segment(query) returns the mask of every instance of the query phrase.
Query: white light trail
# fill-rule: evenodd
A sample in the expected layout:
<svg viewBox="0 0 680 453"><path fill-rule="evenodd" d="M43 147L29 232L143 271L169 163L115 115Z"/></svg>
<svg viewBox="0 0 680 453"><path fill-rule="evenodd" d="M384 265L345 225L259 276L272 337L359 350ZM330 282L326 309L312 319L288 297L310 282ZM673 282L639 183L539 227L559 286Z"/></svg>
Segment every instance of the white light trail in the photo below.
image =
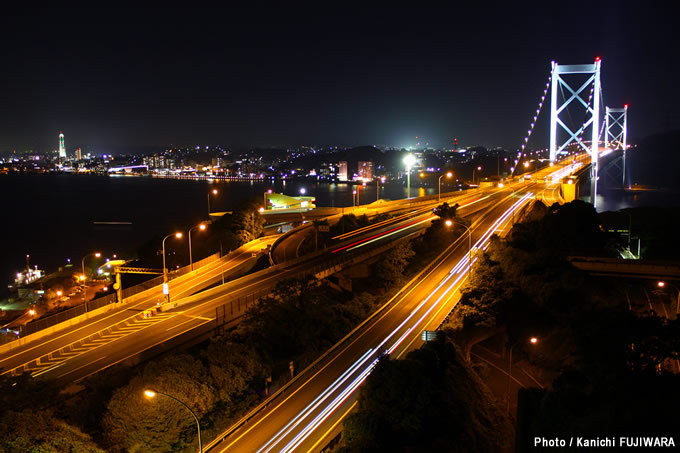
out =
<svg viewBox="0 0 680 453"><path fill-rule="evenodd" d="M301 445L319 425L323 423L364 381L373 370L383 352L383 348L420 310L443 287L453 280L431 306L384 352L391 355L407 337L416 329L449 293L456 286L467 276L467 271L477 259L470 260L469 252L456 263L447 275L425 299L388 335L381 342L376 348L370 349L311 403L263 446L257 452L270 451L287 436L306 418L312 415L315 410L334 392L350 379L350 375L362 367L367 360L375 354L379 354L358 375L291 440L285 446L281 451L292 451ZM473 249L486 249L492 236L500 225L509 219L514 212L528 202L533 197L533 193L527 193L519 199L498 218L475 243Z"/></svg>

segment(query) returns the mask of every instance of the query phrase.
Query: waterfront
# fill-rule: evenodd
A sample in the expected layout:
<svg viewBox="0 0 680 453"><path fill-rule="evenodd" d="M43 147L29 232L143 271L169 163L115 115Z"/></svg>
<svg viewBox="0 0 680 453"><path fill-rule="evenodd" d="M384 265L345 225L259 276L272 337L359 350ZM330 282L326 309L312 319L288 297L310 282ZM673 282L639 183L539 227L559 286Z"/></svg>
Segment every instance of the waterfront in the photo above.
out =
<svg viewBox="0 0 680 453"><path fill-rule="evenodd" d="M207 218L207 197L210 181L177 180L164 178L80 175L42 175L27 174L0 177L0 189L5 197L5 213L3 225L3 250L0 268L3 286L12 282L14 275L24 266L26 254L30 254L31 264L50 272L66 264L68 258L77 267L85 254L100 250L105 256L133 251L140 245L154 237L179 229L184 230ZM359 187L347 184L309 183L302 181L253 182L221 182L213 184L218 190L218 195L211 197L211 211L229 211L248 198L261 198L268 188L294 196L304 187L306 195L317 197L317 206L352 206L352 191ZM398 182L381 185L381 198L397 199L406 196L406 188ZM360 204L370 203L377 197L375 184L360 188ZM435 188L420 189L414 184L411 189L412 196L437 193ZM112 227L97 226L92 222L131 222L131 224Z"/></svg>
<svg viewBox="0 0 680 453"><path fill-rule="evenodd" d="M0 272L4 284L9 284L25 262L26 253L31 255L31 264L50 272L67 263L68 258L77 267L85 254L100 250L106 257L116 253L129 253L148 240L178 229L183 230L207 218L207 197L209 181L182 180L145 177L119 177L76 175L29 175L8 176L0 178L0 189L5 196L6 213L3 224L4 241ZM298 180L269 182L221 182L213 184L220 192L211 198L211 211L230 211L245 199L261 197L268 188L294 196L304 187L307 195L316 197L318 206L352 206L352 190L359 190L361 205L376 200L376 185L363 187L346 184L314 183ZM604 187L598 197L599 211L612 210L649 205L678 206L680 202L677 192L665 190L638 192L630 192ZM381 186L381 198L396 199L406 197L406 188L399 182L388 182ZM421 188L415 177L412 181L411 196L436 194L436 187ZM131 224L112 227L97 226L92 222L131 222ZM452 190L453 186L444 185L442 190ZM587 189L584 196L587 201Z"/></svg>

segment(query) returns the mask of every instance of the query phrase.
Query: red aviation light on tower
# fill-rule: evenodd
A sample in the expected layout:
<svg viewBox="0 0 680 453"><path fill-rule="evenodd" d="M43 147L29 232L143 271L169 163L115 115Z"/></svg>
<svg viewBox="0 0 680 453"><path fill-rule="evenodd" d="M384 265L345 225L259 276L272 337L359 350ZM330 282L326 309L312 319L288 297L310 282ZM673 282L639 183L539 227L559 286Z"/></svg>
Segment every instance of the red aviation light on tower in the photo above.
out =
<svg viewBox="0 0 680 453"><path fill-rule="evenodd" d="M630 106L628 104L624 104L624 108L626 109Z"/></svg>
<svg viewBox="0 0 680 453"><path fill-rule="evenodd" d="M601 59L598 55L595 59L595 62L599 62Z"/></svg>

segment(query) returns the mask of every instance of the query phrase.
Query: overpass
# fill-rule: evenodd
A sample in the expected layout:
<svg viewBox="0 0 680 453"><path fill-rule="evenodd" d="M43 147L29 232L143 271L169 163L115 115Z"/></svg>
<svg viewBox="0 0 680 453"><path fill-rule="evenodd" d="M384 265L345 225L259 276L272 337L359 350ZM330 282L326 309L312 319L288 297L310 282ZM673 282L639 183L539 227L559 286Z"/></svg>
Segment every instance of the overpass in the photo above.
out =
<svg viewBox="0 0 680 453"><path fill-rule="evenodd" d="M554 173L565 169L570 163L559 163L551 148L551 162L559 168L548 167L535 172L531 180L517 180L502 187L490 188L488 192L479 189L478 199L463 207L461 213L470 220L470 232L455 241L382 307L282 389L218 436L206 449L213 451L266 451L319 450L333 436L342 420L356 404L356 390L371 372L380 357L386 354L399 358L421 344L420 331L437 327L457 303L460 290L475 259L474 251L487 249L492 235L506 235L516 218L530 205L537 190L555 192ZM370 256L393 241L415 234L429 224L432 214L422 212L397 224L382 225L361 232L344 240L331 249L283 262L263 271L228 282L198 293L192 292L193 277L186 280L185 298L175 299L172 306L157 310L153 299L132 305L99 324L90 323L67 335L43 341L9 357L0 356L0 365L15 372L28 371L37 376L53 377L65 382L73 382L112 364L130 359L132 353L141 360L148 351L161 349L196 336L196 332L212 332L221 321L225 327L238 320L238 314L283 278L313 273L320 276ZM570 138L584 148L597 167L600 156L598 135L588 149L580 136L588 125L597 131L600 117L585 122ZM553 91L557 92L558 73L555 64L551 73ZM594 66L593 83L599 88L599 58ZM598 110L579 100L594 117ZM519 161L528 141L528 136L517 156ZM571 92L573 101L584 88ZM594 98L599 99L600 90L593 88ZM151 317L144 317L150 311L155 312ZM536 125L534 116L530 131ZM421 200L407 200L406 204Z"/></svg>
<svg viewBox="0 0 680 453"><path fill-rule="evenodd" d="M577 256L572 256L567 259L573 266L592 275L613 277L655 279L665 279L680 280L680 263L675 262L653 261L644 261L624 259Z"/></svg>

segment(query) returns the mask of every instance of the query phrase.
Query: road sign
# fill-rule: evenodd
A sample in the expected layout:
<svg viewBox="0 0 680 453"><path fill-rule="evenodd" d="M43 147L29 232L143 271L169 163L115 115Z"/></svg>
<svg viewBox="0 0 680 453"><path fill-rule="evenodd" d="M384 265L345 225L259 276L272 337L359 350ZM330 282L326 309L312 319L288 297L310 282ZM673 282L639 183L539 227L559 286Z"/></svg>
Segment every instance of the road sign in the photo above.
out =
<svg viewBox="0 0 680 453"><path fill-rule="evenodd" d="M169 288L168 283L163 283L163 293L164 295L168 295L169 293Z"/></svg>
<svg viewBox="0 0 680 453"><path fill-rule="evenodd" d="M319 225L318 229L320 233L321 232L329 232L330 230L330 226L328 225Z"/></svg>
<svg viewBox="0 0 680 453"><path fill-rule="evenodd" d="M424 341L432 341L437 339L438 333L437 331L431 331L423 330L421 334L421 339Z"/></svg>

